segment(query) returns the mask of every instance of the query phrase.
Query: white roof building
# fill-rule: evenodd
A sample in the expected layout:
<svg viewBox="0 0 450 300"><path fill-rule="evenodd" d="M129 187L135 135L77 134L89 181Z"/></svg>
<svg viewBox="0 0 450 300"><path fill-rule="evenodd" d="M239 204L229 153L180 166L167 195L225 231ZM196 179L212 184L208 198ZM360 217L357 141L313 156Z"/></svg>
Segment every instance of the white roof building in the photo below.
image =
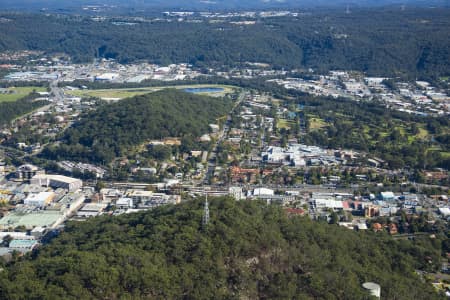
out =
<svg viewBox="0 0 450 300"><path fill-rule="evenodd" d="M387 191L389 192L382 192L380 193L382 200L386 201L389 200L394 200L395 198L395 196L393 192Z"/></svg>
<svg viewBox="0 0 450 300"><path fill-rule="evenodd" d="M253 190L253 196L268 195L274 195L274 190L266 188L257 188Z"/></svg>
<svg viewBox="0 0 450 300"><path fill-rule="evenodd" d="M54 175L38 174L33 177L29 183L42 186L49 186L53 188L62 188L66 189L70 191L74 191L80 189L82 186L82 180L74 178L60 175Z"/></svg>
<svg viewBox="0 0 450 300"><path fill-rule="evenodd" d="M133 199L131 198L119 198L116 202L116 207L124 209L125 208L132 208L133 206Z"/></svg>
<svg viewBox="0 0 450 300"><path fill-rule="evenodd" d="M128 192L128 197L132 198L135 204L136 203L142 202L150 200L153 194L153 192L152 191L134 190L129 193Z"/></svg>
<svg viewBox="0 0 450 300"><path fill-rule="evenodd" d="M119 76L119 74L115 73L106 73L99 75L94 78L97 80L103 80L108 81L113 80Z"/></svg>
<svg viewBox="0 0 450 300"><path fill-rule="evenodd" d="M439 213L445 217L450 216L450 208L446 207L442 207L440 208L439 209Z"/></svg>
<svg viewBox="0 0 450 300"><path fill-rule="evenodd" d="M236 186L232 186L230 187L229 188L229 194L236 200L246 199L244 193L242 189L242 187Z"/></svg>
<svg viewBox="0 0 450 300"><path fill-rule="evenodd" d="M37 194L29 194L24 200L24 204L28 206L30 206L43 207L47 205L52 201L55 196L55 193L51 192L41 192Z"/></svg>
<svg viewBox="0 0 450 300"><path fill-rule="evenodd" d="M6 236L10 236L13 239L18 239L22 240L29 239L36 239L35 236L29 235L25 232L15 232L1 231L0 234L0 240L3 240Z"/></svg>
<svg viewBox="0 0 450 300"><path fill-rule="evenodd" d="M107 206L107 204L97 203L89 203L85 205L77 212L77 216L86 218L95 216L100 215Z"/></svg>
<svg viewBox="0 0 450 300"><path fill-rule="evenodd" d="M332 199L322 199L318 198L312 200L313 207L316 209L330 208L333 209L343 209L343 205L342 201L340 201Z"/></svg>

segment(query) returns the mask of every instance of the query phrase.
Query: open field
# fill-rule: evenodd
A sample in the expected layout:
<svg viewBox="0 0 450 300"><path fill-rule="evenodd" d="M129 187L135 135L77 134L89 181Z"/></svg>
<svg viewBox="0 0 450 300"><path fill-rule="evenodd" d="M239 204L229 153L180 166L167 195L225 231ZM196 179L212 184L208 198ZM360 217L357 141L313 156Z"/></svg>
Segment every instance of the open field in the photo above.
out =
<svg viewBox="0 0 450 300"><path fill-rule="evenodd" d="M0 103L3 102L12 102L24 97L28 95L32 92L34 91L39 92L45 92L47 88L43 87L39 87L32 86L28 87L13 87L4 89L0 89Z"/></svg>
<svg viewBox="0 0 450 300"><path fill-rule="evenodd" d="M224 95L233 91L234 87L225 85L181 85L179 86L173 86L153 87L135 88L113 89L86 90L81 90L69 91L65 92L70 95L81 97L95 97L100 98L106 100L118 100L126 98L153 92L163 89L172 88L178 89L195 88L222 88L224 91L216 92L201 92L197 94L203 95L214 96L219 97Z"/></svg>
<svg viewBox="0 0 450 300"><path fill-rule="evenodd" d="M429 134L428 130L427 130L423 128L419 128L419 132L416 136L418 137L416 138L423 139L424 139L428 138Z"/></svg>
<svg viewBox="0 0 450 300"><path fill-rule="evenodd" d="M450 158L450 152L441 152L442 157L446 158Z"/></svg>
<svg viewBox="0 0 450 300"><path fill-rule="evenodd" d="M326 124L324 120L316 117L311 116L310 120L309 118L310 126L310 130L317 130L322 128L326 126Z"/></svg>
<svg viewBox="0 0 450 300"><path fill-rule="evenodd" d="M427 152L434 151L439 152L441 156L445 159L450 158L450 152L446 151L440 147L432 146L434 147L429 147L427 150Z"/></svg>
<svg viewBox="0 0 450 300"><path fill-rule="evenodd" d="M294 122L290 121L286 119L279 119L276 125L278 129L284 128L287 129L291 129L291 126L294 125Z"/></svg>

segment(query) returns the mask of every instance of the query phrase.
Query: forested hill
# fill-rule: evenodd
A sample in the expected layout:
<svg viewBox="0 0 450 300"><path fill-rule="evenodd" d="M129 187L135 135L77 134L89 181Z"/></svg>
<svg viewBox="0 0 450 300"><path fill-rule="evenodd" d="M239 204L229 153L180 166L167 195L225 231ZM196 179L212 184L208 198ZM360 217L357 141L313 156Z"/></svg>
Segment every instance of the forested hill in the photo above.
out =
<svg viewBox="0 0 450 300"><path fill-rule="evenodd" d="M257 19L254 25L245 26L233 24L224 19L214 23L204 19L201 23L172 21L129 19L133 26L118 26L115 18L108 18L102 21L94 21L87 17L55 15L27 14L0 14L0 51L29 49L68 53L77 62L91 62L94 57L114 58L124 63L145 59L160 64L187 62L199 66L233 66L251 62L267 63L278 68L312 68L322 71L333 69L360 70L372 75L391 76L406 76L414 79L421 76L437 77L450 74L450 51L450 8L420 9L409 8L404 11L393 9L355 9L348 15L342 10L314 11L310 14L302 14L298 17L270 18Z"/></svg>
<svg viewBox="0 0 450 300"><path fill-rule="evenodd" d="M151 139L159 139L167 137L182 137L186 135L197 137L209 132L209 123L217 123L217 119L227 114L232 106L232 101L228 98L218 98L196 95L175 90L168 89L157 92L126 99L110 104L106 104L93 111L83 115L77 123L66 131L62 142L57 146L51 146L45 149L42 154L51 159L67 158L79 161L108 162L117 156L126 155L131 148Z"/></svg>
<svg viewBox="0 0 450 300"><path fill-rule="evenodd" d="M369 299L368 294L360 286L367 281L376 281L382 286L382 299L446 299L437 294L432 286L420 280L414 269L431 268L438 260L436 253L414 245L412 241L395 241L385 234L368 232L356 232L300 217L287 218L282 209L276 206L267 206L260 202L237 202L232 199L212 199L210 207L211 216L210 223L203 230L201 224L203 203L199 200L186 202L177 206L167 206L146 212L115 217L103 216L80 223L76 222L69 223L62 234L40 249L34 257L22 259L5 268L0 274L0 299L265 299ZM433 241L438 246L439 238Z"/></svg>
<svg viewBox="0 0 450 300"><path fill-rule="evenodd" d="M0 127L7 124L16 118L32 111L49 103L49 102L41 100L37 101L32 101L38 96L37 92L36 94L32 93L30 95L16 101L6 102L0 102Z"/></svg>

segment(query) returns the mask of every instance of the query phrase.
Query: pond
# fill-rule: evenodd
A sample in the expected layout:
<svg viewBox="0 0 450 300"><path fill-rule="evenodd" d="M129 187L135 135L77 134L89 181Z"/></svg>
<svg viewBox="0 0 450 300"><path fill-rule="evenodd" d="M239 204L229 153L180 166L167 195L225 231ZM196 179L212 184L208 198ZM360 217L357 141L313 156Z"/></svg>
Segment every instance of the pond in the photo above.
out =
<svg viewBox="0 0 450 300"><path fill-rule="evenodd" d="M192 93L216 93L224 91L224 89L222 88L215 88L206 87L202 88L188 88L184 89L185 92Z"/></svg>

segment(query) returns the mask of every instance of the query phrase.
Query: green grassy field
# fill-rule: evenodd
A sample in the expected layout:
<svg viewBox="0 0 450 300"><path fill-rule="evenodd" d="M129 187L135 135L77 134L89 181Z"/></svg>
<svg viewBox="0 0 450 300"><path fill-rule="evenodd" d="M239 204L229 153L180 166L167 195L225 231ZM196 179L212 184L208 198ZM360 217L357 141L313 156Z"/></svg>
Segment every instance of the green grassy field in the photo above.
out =
<svg viewBox="0 0 450 300"><path fill-rule="evenodd" d="M445 158L450 158L450 152L441 152L441 155Z"/></svg>
<svg viewBox="0 0 450 300"><path fill-rule="evenodd" d="M31 86L29 87L16 87L6 88L7 92L6 93L2 92L0 92L0 103L3 102L12 102L24 97L30 94L30 93L34 91L39 92L45 92L47 88L43 87L39 87Z"/></svg>
<svg viewBox="0 0 450 300"><path fill-rule="evenodd" d="M95 97L107 100L117 100L121 99L149 93L157 91L162 89L169 88L183 89L188 88L223 88L222 92L207 93L197 93L212 96L222 96L233 91L234 87L230 86L222 85L183 85L181 86L175 86L153 87L135 88L113 89L86 90L67 91L66 93L74 96L83 97Z"/></svg>
<svg viewBox="0 0 450 300"><path fill-rule="evenodd" d="M309 118L310 126L310 130L317 130L322 128L326 126L326 124L324 120L316 117L311 116L310 120Z"/></svg>
<svg viewBox="0 0 450 300"><path fill-rule="evenodd" d="M423 128L419 128L419 133L415 136L419 139L426 139L429 135L429 134L428 130L427 130Z"/></svg>
<svg viewBox="0 0 450 300"><path fill-rule="evenodd" d="M291 129L291 125L292 125L295 123L286 119L279 119L276 126L277 126L278 129L284 128L287 129Z"/></svg>

